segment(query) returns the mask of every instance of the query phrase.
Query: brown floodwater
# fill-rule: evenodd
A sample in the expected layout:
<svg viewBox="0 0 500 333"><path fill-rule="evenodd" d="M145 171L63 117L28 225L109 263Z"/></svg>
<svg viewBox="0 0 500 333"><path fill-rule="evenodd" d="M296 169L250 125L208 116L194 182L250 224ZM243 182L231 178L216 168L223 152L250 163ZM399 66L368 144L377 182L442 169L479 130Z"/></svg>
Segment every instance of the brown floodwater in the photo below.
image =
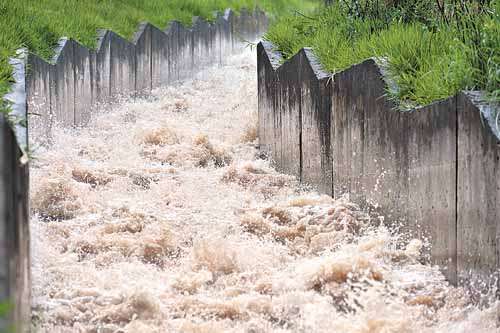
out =
<svg viewBox="0 0 500 333"><path fill-rule="evenodd" d="M146 100L126 102L93 118L89 128L74 130L56 129L52 148L37 148L31 169L32 185L33 324L38 332L255 332L497 332L498 302L491 301L488 307L476 307L465 289L450 287L436 267L421 264L423 242L390 231L377 216L369 216L347 198L329 198L299 184L294 178L277 172L257 151L257 94L255 54L250 52L232 57L226 65L205 70L193 79L173 87L157 90Z"/></svg>

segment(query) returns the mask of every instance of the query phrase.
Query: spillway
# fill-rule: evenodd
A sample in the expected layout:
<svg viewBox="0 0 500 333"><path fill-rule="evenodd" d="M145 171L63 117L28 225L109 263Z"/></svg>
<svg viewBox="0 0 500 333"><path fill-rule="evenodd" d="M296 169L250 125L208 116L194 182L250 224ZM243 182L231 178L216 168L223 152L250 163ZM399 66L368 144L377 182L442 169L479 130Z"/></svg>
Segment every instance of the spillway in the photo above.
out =
<svg viewBox="0 0 500 333"><path fill-rule="evenodd" d="M329 198L275 170L267 157L258 151L257 124L257 91L255 54L250 51L231 57L226 64L205 70L189 80L170 87L155 90L147 99L127 101L95 116L88 127L79 129L55 129L51 148L37 147L31 167L32 254L34 307L32 317L36 332L325 332L500 332L496 326L500 305L493 297L480 308L467 289L449 286L437 267L422 263L422 249L427 246L425 240L412 239L387 227L383 217L368 215L348 198Z"/></svg>

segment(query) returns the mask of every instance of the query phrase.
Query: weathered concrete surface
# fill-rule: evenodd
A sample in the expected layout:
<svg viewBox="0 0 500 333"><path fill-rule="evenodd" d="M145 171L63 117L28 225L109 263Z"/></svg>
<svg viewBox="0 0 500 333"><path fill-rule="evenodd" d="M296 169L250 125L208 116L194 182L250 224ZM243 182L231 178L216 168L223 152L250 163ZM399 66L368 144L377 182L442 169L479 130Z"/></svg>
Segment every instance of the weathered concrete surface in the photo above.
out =
<svg viewBox="0 0 500 333"><path fill-rule="evenodd" d="M302 56L297 54L287 62L285 66L280 66L276 72L277 78L277 93L280 99L277 103L278 108L275 112L274 124L279 128L281 143L277 143L275 147L276 151L273 155L277 169L281 171L295 176L301 180L302 162L301 144L302 136L301 103L301 92L302 86L298 68L300 68L302 60Z"/></svg>
<svg viewBox="0 0 500 333"><path fill-rule="evenodd" d="M181 41L185 41L184 34L185 34L183 25L177 21L171 21L168 27L165 31L165 33L168 38L168 78L168 83L174 82L179 80L181 67L182 45L180 45Z"/></svg>
<svg viewBox="0 0 500 333"><path fill-rule="evenodd" d="M450 282L456 283L456 251L457 247L456 230L456 163L457 159L456 98L452 97L445 100L437 102L410 112L391 112L399 113L404 117L408 116L407 125L408 173L409 180L408 188L406 228L422 240L428 240L431 246L430 251L423 249L433 262L441 266L443 272ZM398 201L394 201L391 205L397 205Z"/></svg>
<svg viewBox="0 0 500 333"><path fill-rule="evenodd" d="M110 100L122 96L128 96L134 93L136 88L136 50L135 45L124 39L118 35L112 32L109 33L110 43ZM143 75L141 75L141 80L140 87L144 86Z"/></svg>
<svg viewBox="0 0 500 333"><path fill-rule="evenodd" d="M107 30L101 30L98 34L98 39L97 50L95 53L95 71L93 77L94 96L95 108L103 106L109 99L111 92L111 75L110 71L111 55L111 32Z"/></svg>
<svg viewBox="0 0 500 333"><path fill-rule="evenodd" d="M500 136L493 135L495 125L492 120L488 121L487 106L481 103L478 95L461 93L458 97L458 172L457 177L458 183L457 200L458 217L457 226L458 248L458 274L460 279L473 278L486 279L500 269Z"/></svg>
<svg viewBox="0 0 500 333"><path fill-rule="evenodd" d="M279 169L297 176L302 182L314 185L319 191L339 196L346 194L354 201L360 203L375 216L380 216L387 223L402 230L409 237L418 237L430 244L423 257L439 265L450 282L457 283L458 277L465 278L472 274L489 277L500 270L500 133L493 128L492 112L472 94L461 94L414 110L403 112L394 110L395 105L385 97L387 83L380 67L372 58L334 75L332 79L322 71L311 51L306 48L280 66L281 56L268 41L258 45L259 115L259 137L261 149L271 156ZM481 114L486 117L488 121L481 119Z"/></svg>
<svg viewBox="0 0 500 333"><path fill-rule="evenodd" d="M259 143L261 150L269 153L277 168L300 178L303 182L316 185L320 184L319 190L325 193L332 194L332 170L330 148L330 131L331 87L328 75L322 71L317 62L310 62L312 55L309 49L302 51L284 65L279 66L282 59L278 53L274 52L270 43L262 42L257 46L258 60L259 91Z"/></svg>
<svg viewBox="0 0 500 333"><path fill-rule="evenodd" d="M29 180L28 176L29 170L25 155L27 150L28 138L25 122L27 115L25 72L25 55L20 59L14 59L9 62L14 68L13 76L15 81L10 92L3 98L11 104L10 122L0 113L0 302L10 302L14 307L10 312L8 318L0 318L0 331L4 331L8 327L14 326L19 333L29 330L30 324L30 251L29 217L28 200Z"/></svg>
<svg viewBox="0 0 500 333"><path fill-rule="evenodd" d="M29 239L28 190L28 167L20 163L22 153L18 145L14 134L2 115L0 116L0 188L4 189L0 193L0 286L0 299L3 303L8 299L14 307L7 320L0 318L0 329L13 325L18 328L20 332L26 330L30 324L30 272Z"/></svg>
<svg viewBox="0 0 500 333"><path fill-rule="evenodd" d="M169 67L169 61L170 49L172 46L171 41L168 34L165 33L159 29L154 26L151 26L151 70L152 80L151 84L152 88L156 88L161 86L166 85L171 82L171 77Z"/></svg>
<svg viewBox="0 0 500 333"><path fill-rule="evenodd" d="M332 104L332 83L330 74L324 71L310 49L305 49L301 51L302 63L299 74L302 83L301 92L302 136L302 147L301 151L302 167L302 181L307 184L316 184L319 191L326 194L333 195L332 170L332 160L330 139L331 139L330 131L332 127L330 123Z"/></svg>
<svg viewBox="0 0 500 333"><path fill-rule="evenodd" d="M405 216L405 206L407 191L407 151L404 119L396 112L391 112L392 104L384 98L384 83L379 69L376 63L370 59L335 75L333 79L332 112L332 129L333 179L335 196L349 194L352 200L364 204L366 209L381 214L394 223L400 222L401 218Z"/></svg>
<svg viewBox="0 0 500 333"><path fill-rule="evenodd" d="M191 31L192 37L193 48L192 53L193 54L192 59L193 64L192 69L196 71L208 65L212 60L210 57L210 51L213 46L213 42L210 30L211 27L209 23L198 17L194 17L193 20L193 26Z"/></svg>
<svg viewBox="0 0 500 333"><path fill-rule="evenodd" d="M279 66L282 59L280 54L273 51L267 42L261 42L257 47L257 54L258 60L257 64L258 78L258 115L259 119L258 124L258 128L259 144L260 150L267 154L277 152L276 146L281 144L281 135L279 119L279 113L277 112L278 104L277 98L279 95L277 92L279 82L275 71Z"/></svg>
<svg viewBox="0 0 500 333"><path fill-rule="evenodd" d="M31 139L38 138L38 142L46 142L50 140L53 114L51 107L51 101L50 86L51 80L50 76L54 74L52 67L54 67L42 59L35 55L30 55L28 58L28 67L30 71L29 75L27 76L26 85L28 99L27 102L30 106L30 112L28 120L30 127L30 133Z"/></svg>
<svg viewBox="0 0 500 333"><path fill-rule="evenodd" d="M74 102L75 114L75 126L86 126L90 119L92 111L92 106L95 104L94 99L94 85L95 81L93 77L95 72L96 57L94 53L89 50L85 47L75 42L73 43L74 60L75 90Z"/></svg>
<svg viewBox="0 0 500 333"><path fill-rule="evenodd" d="M74 41L63 38L60 42L54 58L55 68L54 66L53 75L49 76L51 80L50 87L51 85L50 93L51 109L54 116L53 121L64 126L74 126L75 122L75 75L73 65L74 67Z"/></svg>
<svg viewBox="0 0 500 333"><path fill-rule="evenodd" d="M230 23L223 17L225 16L218 12L216 23L217 21L217 25L218 43L219 43L218 50L219 63L222 64L223 60L223 56L231 53L231 30Z"/></svg>
<svg viewBox="0 0 500 333"><path fill-rule="evenodd" d="M135 44L135 91L140 96L144 96L150 93L152 88L152 26L147 23L141 23L133 39L133 44Z"/></svg>
<svg viewBox="0 0 500 333"><path fill-rule="evenodd" d="M224 19L229 23L230 29L230 37L231 35L230 46L231 52L234 52L239 37L237 34L238 29L237 29L236 25L238 24L236 15L235 15L233 11L229 9L227 9L224 14Z"/></svg>
<svg viewBox="0 0 500 333"><path fill-rule="evenodd" d="M349 194L350 198L361 203L375 216L380 215L388 223L413 237L428 240L432 249L427 255L433 262L442 266L443 271L450 281L454 282L456 278L456 222L455 201L456 194L455 173L456 149L456 104L454 98L425 107L407 112L393 111L394 105L385 98L385 82L378 65L372 60L368 60L334 76L334 85L332 119L332 138L334 173L334 196Z"/></svg>

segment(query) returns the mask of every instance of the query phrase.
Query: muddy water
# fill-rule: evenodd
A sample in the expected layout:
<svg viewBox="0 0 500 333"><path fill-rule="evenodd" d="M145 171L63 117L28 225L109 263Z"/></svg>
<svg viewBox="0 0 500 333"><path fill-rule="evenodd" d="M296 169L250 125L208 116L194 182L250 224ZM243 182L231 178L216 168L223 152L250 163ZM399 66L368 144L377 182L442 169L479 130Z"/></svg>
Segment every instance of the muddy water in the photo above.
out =
<svg viewBox="0 0 500 333"><path fill-rule="evenodd" d="M494 332L499 304L481 310L472 306L465 291L448 286L437 268L419 264L422 242L414 239L398 247L402 235L393 235L381 224L379 218L367 216L354 204L343 198L331 199L299 186L294 178L276 172L256 149L256 72L253 53L231 58L227 66L208 70L180 86L155 92L149 100L125 104L95 119L89 128L75 131L57 130L54 147L47 151L39 147L32 171L33 295L34 299L33 322L40 332Z"/></svg>

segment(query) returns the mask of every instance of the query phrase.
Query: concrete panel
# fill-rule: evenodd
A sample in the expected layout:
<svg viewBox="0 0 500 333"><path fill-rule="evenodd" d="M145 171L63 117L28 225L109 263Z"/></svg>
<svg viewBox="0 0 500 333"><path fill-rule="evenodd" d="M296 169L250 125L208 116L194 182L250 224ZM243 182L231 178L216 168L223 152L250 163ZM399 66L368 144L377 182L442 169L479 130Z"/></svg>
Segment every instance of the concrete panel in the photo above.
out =
<svg viewBox="0 0 500 333"><path fill-rule="evenodd" d="M440 265L443 272L450 282L456 283L456 156L456 98L453 97L418 109L411 112L402 113L408 120L407 134L408 138L409 172L409 183L407 204L408 208L406 227L413 231L413 235L423 240L428 240L431 247L424 249L424 255L427 254L432 263ZM395 201L392 205L398 205Z"/></svg>
<svg viewBox="0 0 500 333"><path fill-rule="evenodd" d="M224 18L228 21L230 28L230 41L231 52L235 52L239 38L238 39L237 32L238 30L236 26L238 23L238 18L235 14L231 9L227 9L224 14Z"/></svg>
<svg viewBox="0 0 500 333"><path fill-rule="evenodd" d="M302 63L300 68L298 69L302 84L301 91L302 135L302 182L313 185L322 193L333 195L332 172L332 160L330 138L331 125L330 124L332 95L330 75L324 71L310 49L305 49L300 52L302 59Z"/></svg>
<svg viewBox="0 0 500 333"><path fill-rule="evenodd" d="M134 37L133 42L135 45L135 59L136 63L135 70L136 70L135 77L136 84L135 87L136 93L141 96L147 95L151 92L152 86L152 25L145 23L141 23L137 32Z"/></svg>
<svg viewBox="0 0 500 333"><path fill-rule="evenodd" d="M74 63L74 41L62 39L59 44L54 60L55 66L53 74L49 76L51 81L51 109L54 116L54 123L69 127L74 126L75 122L75 86Z"/></svg>
<svg viewBox="0 0 500 333"><path fill-rule="evenodd" d="M280 123L281 127L281 144L278 143L274 153L275 161L279 170L295 176L300 179L302 162L301 157L301 142L302 138L301 125L301 83L298 69L301 65L302 58L299 54L293 57L277 70L278 87L277 92L280 97L278 104L277 112L280 118L275 120L276 125Z"/></svg>
<svg viewBox="0 0 500 333"><path fill-rule="evenodd" d="M12 251L12 245L11 241L12 237L15 233L14 226L14 218L12 210L14 202L13 201L12 192L15 187L13 172L13 165L15 162L12 157L13 147L15 144L14 136L7 122L2 114L0 114L0 188L2 189L0 192L0 257L0 299L4 300L11 299L13 290L12 291L11 270L11 255L15 255ZM6 328L10 320L0 319L0 328Z"/></svg>
<svg viewBox="0 0 500 333"><path fill-rule="evenodd" d="M98 43L97 50L95 54L95 71L93 76L94 84L93 82L94 92L94 100L96 104L94 107L97 108L102 107L108 100L111 94L111 39L112 32L105 30L101 30L98 34Z"/></svg>
<svg viewBox="0 0 500 333"><path fill-rule="evenodd" d="M360 203L375 216L379 214L391 225L420 238L429 239L431 246L429 257L433 257L433 262L441 265L448 278L453 282L455 278L455 254L456 250L455 227L456 217L454 203L456 193L455 178L456 143L455 134L455 109L454 98L411 112L400 112L393 110L394 106L384 98L385 90L385 83L378 67L374 61L368 60L336 75L334 81L332 120L334 127L334 134L332 139L334 168L334 194L337 196L348 193L351 199Z"/></svg>
<svg viewBox="0 0 500 333"><path fill-rule="evenodd" d="M404 201L407 191L406 182L406 175L405 126L397 112L392 112L392 105L384 98L385 92L385 84L377 65L373 60L368 60L335 75L333 79L332 122L333 127L332 136L334 195L339 196L348 193L353 201L363 204L364 208L371 211L375 214L382 213L385 217L394 221L404 215L404 208L399 206L393 207L392 203ZM385 207L384 212L378 212L379 207Z"/></svg>
<svg viewBox="0 0 500 333"><path fill-rule="evenodd" d="M13 325L21 332L27 331L30 326L30 287L29 232L28 195L28 166L20 163L22 153L17 144L16 137L4 117L0 114L0 189L0 243L0 299L4 300L9 299L15 306L14 310L9 314L9 318L0 318L0 330L5 329L9 326Z"/></svg>
<svg viewBox="0 0 500 333"><path fill-rule="evenodd" d="M275 122L278 106L277 100L278 98L278 80L275 71L279 66L281 61L281 54L272 52L271 45L267 42L258 43L257 49L258 93L258 126L259 146L260 150L271 157L273 156L277 142L281 142L281 136L280 127Z"/></svg>
<svg viewBox="0 0 500 333"><path fill-rule="evenodd" d="M14 327L20 332L29 331L31 314L30 299L30 253L29 249L30 243L28 205L29 177L25 154L28 150L27 115L27 97L26 68L27 50L19 50L15 59L9 59L9 63L13 69L12 76L14 80L9 92L2 98L10 104L9 122L4 115L0 115L0 298L4 303L7 299L14 307L7 318L0 318L0 331L7 331L7 326Z"/></svg>
<svg viewBox="0 0 500 333"><path fill-rule="evenodd" d="M94 86L95 80L94 80L96 60L95 54L85 47L75 42L74 45L74 60L75 90L75 126L83 126L88 124L92 113L92 108L94 104Z"/></svg>
<svg viewBox="0 0 500 333"><path fill-rule="evenodd" d="M193 34L190 30L185 28L180 22L172 21L166 31L168 38L169 48L168 46L169 71L169 82L174 82L189 77L193 71Z"/></svg>
<svg viewBox="0 0 500 333"><path fill-rule="evenodd" d="M181 23L177 21L172 21L169 25L165 32L168 38L168 72L169 82L174 82L179 80L180 74L180 56L181 52L179 42L181 33L184 29Z"/></svg>
<svg viewBox="0 0 500 333"><path fill-rule="evenodd" d="M223 15L219 15L217 19L217 29L219 45L219 63L224 63L224 57L231 54L231 44L232 46L231 37L231 28L229 22L225 19Z"/></svg>
<svg viewBox="0 0 500 333"><path fill-rule="evenodd" d="M211 24L200 18L195 18L193 25L192 31L193 35L193 45L194 49L193 52L194 56L193 60L194 69L197 70L204 68L217 63L216 57L214 53L215 49L216 35L216 28Z"/></svg>
<svg viewBox="0 0 500 333"><path fill-rule="evenodd" d="M232 54L233 50L233 30L231 24L231 22L225 17L224 16L225 23L226 21L224 28L223 27L224 37L223 42L225 45L223 48L223 54L227 55Z"/></svg>
<svg viewBox="0 0 500 333"><path fill-rule="evenodd" d="M109 32L110 54L110 101L120 96L129 96L135 92L136 59L135 45L129 42L113 32Z"/></svg>
<svg viewBox="0 0 500 333"><path fill-rule="evenodd" d="M163 85L167 85L171 80L169 68L169 57L171 44L171 40L168 35L160 30L153 26L152 25L151 32L151 64L152 84L152 88L156 88Z"/></svg>
<svg viewBox="0 0 500 333"><path fill-rule="evenodd" d="M208 45L207 41L208 35L208 25L205 21L198 17L194 17L193 20L192 34L193 42L192 58L193 62L193 70L199 70L207 65L206 52Z"/></svg>
<svg viewBox="0 0 500 333"><path fill-rule="evenodd" d="M29 111L28 116L28 120L30 131L29 133L30 137L29 141L36 144L48 143L51 137L52 117L50 95L50 76L53 71L53 66L34 54L28 55L28 64L29 72L26 79L27 101Z"/></svg>
<svg viewBox="0 0 500 333"><path fill-rule="evenodd" d="M219 54L219 53L218 30L216 24L217 23L210 23L209 26L209 40L208 38L209 46L208 54L209 60L209 65L212 66L212 65L220 63Z"/></svg>
<svg viewBox="0 0 500 333"><path fill-rule="evenodd" d="M217 13L215 21L213 24L214 44L213 57L214 63L222 64L223 60L222 56L225 48L224 39L225 39L224 34L225 36L224 29L225 25L225 21L221 13Z"/></svg>
<svg viewBox="0 0 500 333"><path fill-rule="evenodd" d="M224 20L223 16L219 13L218 14L215 21L213 25L214 29L215 36L214 45L214 58L215 56L217 64L222 64L222 56L224 49L224 30L223 32L224 26Z"/></svg>
<svg viewBox="0 0 500 333"><path fill-rule="evenodd" d="M458 219L457 223L458 273L460 279L469 278L487 278L500 269L500 139L491 110L481 101L481 96L477 94L467 94L463 93L458 96L458 188L457 199Z"/></svg>
<svg viewBox="0 0 500 333"><path fill-rule="evenodd" d="M385 98L385 82L379 66L371 59L336 74L331 82L308 49L303 50L289 61L279 67L280 59L269 43L259 43L258 50L259 103L259 135L261 150L271 151L276 163L281 170L294 175L299 171L301 181L312 184L322 192L331 193L332 182L336 198L347 193L354 202L359 203L375 217L380 215L390 225L408 233L408 237L418 237L428 239L432 248L427 256L441 266L445 274L452 283L456 281L456 106L455 97L409 112L394 111L394 105Z"/></svg>
<svg viewBox="0 0 500 333"><path fill-rule="evenodd" d="M179 75L178 79L181 80L185 79L191 76L194 70L195 65L194 62L195 57L194 50L194 35L191 30L181 26L178 32L177 38L178 52L178 57Z"/></svg>

